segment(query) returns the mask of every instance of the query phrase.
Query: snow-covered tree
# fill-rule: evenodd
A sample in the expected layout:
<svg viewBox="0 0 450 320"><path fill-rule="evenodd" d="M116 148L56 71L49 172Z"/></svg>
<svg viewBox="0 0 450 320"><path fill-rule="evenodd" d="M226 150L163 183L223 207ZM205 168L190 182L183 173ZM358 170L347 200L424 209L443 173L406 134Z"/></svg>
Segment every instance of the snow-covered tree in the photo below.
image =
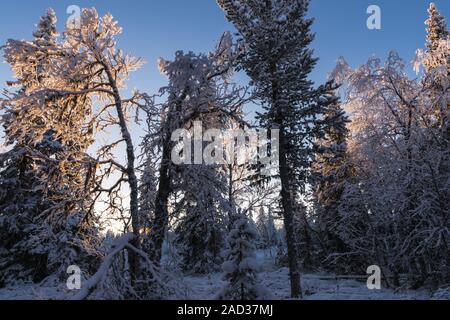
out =
<svg viewBox="0 0 450 320"><path fill-rule="evenodd" d="M422 84L425 90L423 97L423 103L429 105L433 110L434 119L430 119L430 125L441 130L439 136L444 139L444 143L450 143L450 132L449 119L450 105L448 102L448 97L450 69L450 56L449 52L450 32L445 17L440 14L434 3L431 3L428 11L430 16L425 22L428 27L427 32L427 50L417 50L416 72L420 70L420 66L423 65L424 69Z"/></svg>
<svg viewBox="0 0 450 320"><path fill-rule="evenodd" d="M142 222L143 233L142 238L143 243L142 245L144 252L151 252L151 237L152 227L155 216L155 202L157 191L157 166L152 157L146 157L143 165L139 188L139 215Z"/></svg>
<svg viewBox="0 0 450 320"><path fill-rule="evenodd" d="M179 217L180 221L175 228L176 241L181 259L180 264L185 271L197 273L207 273L219 269L222 259L220 254L223 247L224 238L230 206L226 197L226 182L224 173L219 166L202 164L198 165L185 165L180 167L179 182L173 185L180 194L180 198L176 205L181 210L175 210L174 214Z"/></svg>
<svg viewBox="0 0 450 320"><path fill-rule="evenodd" d="M427 32L427 47L429 51L434 51L438 49L440 45L441 40L448 40L449 31L445 17L440 13L434 3L430 3L428 11L429 17L425 22L428 27Z"/></svg>
<svg viewBox="0 0 450 320"><path fill-rule="evenodd" d="M399 274L407 274L407 284L415 287L444 283L448 273L447 262L449 256L442 253L447 250L449 223L445 220L449 209L445 198L449 196L448 173L448 147L445 143L445 137L442 133L442 118L436 116L435 101L441 101L441 106L448 106L448 90L430 90L428 72L418 81L409 79L405 71L405 63L392 51L384 65L376 58L369 59L368 63L348 73L344 108L351 114L350 133L347 152L347 160L352 172L345 185L338 211L340 218L336 229L339 236L347 248L346 252L334 254L335 261L347 261L348 268L361 272L361 263L379 264L385 273L392 276L391 285L400 285Z"/></svg>
<svg viewBox="0 0 450 320"><path fill-rule="evenodd" d="M345 251L344 244L337 234L336 229L340 219L339 214L339 208L346 181L350 176L350 169L346 160L347 154L347 140L349 133L347 126L349 120L345 112L342 108L337 93L338 87L329 81L322 89L323 90L322 101L325 111L323 115L322 123L323 129L318 132L318 138L316 142L316 151L315 160L313 165L314 179L314 188L313 195L314 199L316 227L320 238L320 243L324 254L336 253Z"/></svg>
<svg viewBox="0 0 450 320"><path fill-rule="evenodd" d="M70 264L86 265L87 271L96 266L92 259L98 258L98 238L96 222L92 209L93 199L92 193L95 174L95 162L87 155L86 150L93 142L92 129L90 125L92 102L86 94L75 96L60 96L53 94L53 90L80 90L89 81L88 77L74 81L63 76L58 70L64 62L65 47L57 39L55 12L50 9L37 26L33 42L9 40L3 48L5 60L11 66L16 80L9 83L11 89L0 103L4 112L2 122L6 136L6 143L11 146L10 150L0 156L1 167L0 176L0 222L2 244L9 252L1 258L3 282L18 279L40 281L52 274L62 276ZM90 259L91 266L82 263Z"/></svg>
<svg viewBox="0 0 450 320"><path fill-rule="evenodd" d="M230 166L223 161L213 164L173 164L171 157L172 150L177 147L177 143L171 140L172 133L178 129L183 129L193 138L196 130L204 132L209 129L222 130L244 126L242 106L246 99L246 90L235 85L231 79L236 48L233 44L229 33L225 33L214 51L210 55L178 52L174 61L160 60L160 70L169 77L169 85L161 89L162 93L167 96L167 100L152 111L162 115L160 122L160 128L147 136L144 143L147 157L154 153L162 156L159 174L160 179L156 204L159 208L153 227L157 232L153 233L155 250L152 254L155 261L159 261L161 244L165 231L169 226L169 215L178 221L175 225L176 242L182 259L181 264L184 270L202 273L216 269L221 262L220 252L223 246L225 226L229 225L244 188L241 183L245 177L245 166L236 166L234 161ZM206 148L206 142L194 141L192 146L200 145L202 154ZM175 196L172 213L168 211L169 198ZM227 136L221 136L221 140L225 140ZM227 149L225 142L222 149ZM155 117L150 113L149 118ZM195 160L191 157L188 162Z"/></svg>
<svg viewBox="0 0 450 320"><path fill-rule="evenodd" d="M66 76L74 80L88 76L92 78L84 89L76 91L59 91L55 94L62 96L78 96L86 93L100 103L94 118L94 122L98 131L103 132L109 128L114 127L120 131L120 138L116 141L101 146L98 153L98 163L101 167L101 174L97 177L95 190L98 199L102 194L110 197L109 206L113 211L117 206L116 199L123 199L124 195L119 193L125 185L129 192L128 203L123 206L131 220L131 230L134 236L130 242L136 249L140 251L142 222L139 215L139 186L136 167L136 157L133 139L129 129L130 111L138 109L144 109L152 101L146 94L134 91L131 97L124 98L121 90L125 87L129 74L143 65L142 60L125 54L116 47L116 38L123 30L109 13L100 18L95 8L89 9L84 8L81 13L80 22L80 28L70 27L65 34L66 40L65 47L68 52L67 61L69 66L75 64L76 68L67 67ZM131 249L129 256L130 269L132 283L139 278L141 257ZM124 146L125 156L124 164L117 160L113 153L116 147ZM117 172L118 180L112 182L107 180L113 172Z"/></svg>
<svg viewBox="0 0 450 320"><path fill-rule="evenodd" d="M265 298L266 293L258 282L258 268L255 253L255 243L257 239L257 232L249 222L247 217L241 215L236 221L233 228L229 234L227 241L228 243L228 249L223 252L227 260L223 263L224 279L229 282L218 295L217 298L223 300L256 300Z"/></svg>
<svg viewBox="0 0 450 320"><path fill-rule="evenodd" d="M39 208L39 218L47 214L61 224L69 224L76 234L81 234L79 225L95 223L93 212L97 200L107 198L107 210L125 212L130 218L133 235L130 245L137 250L129 250L129 261L132 284L139 278L142 255L138 254L141 244L141 223L139 213L139 188L136 170L136 156L132 137L129 129L130 111L138 109L146 109L152 100L147 95L135 91L130 98L123 98L121 89L125 86L129 73L143 65L141 59L128 56L116 48L116 36L123 31L111 15L107 14L100 19L96 9L82 9L79 28L71 26L66 29L61 44L55 45L50 34L54 37L53 16L42 19L39 30L34 34L40 38L34 43L10 40L4 50L6 59L19 79L27 78L32 84L5 101L4 105L19 109L7 115L6 124L16 121L15 125L7 128L7 134L17 140L21 139L27 150L37 142L43 141L42 148L52 151L45 153L34 148L32 156L41 160L38 180L45 183L45 187L37 186L31 190L45 192L44 203L54 204L51 211L45 208ZM103 133L111 127L117 128L121 135L118 140L99 147L96 160L83 153L92 143L93 133ZM117 160L112 151L124 144L125 149L125 164ZM70 242L73 238L60 236L63 241ZM91 201L86 204L83 194ZM51 59L48 63L44 63L47 56ZM110 181L115 176L119 177L117 181ZM35 51L39 59L32 58ZM129 197L120 192L125 189ZM91 107L95 99L95 109Z"/></svg>
<svg viewBox="0 0 450 320"><path fill-rule="evenodd" d="M281 183L281 199L288 250L292 298L301 296L299 265L298 267L293 221L295 204L298 192L304 192L311 160L314 120L320 108L319 104L314 103L317 93L312 89L313 83L307 79L316 62L312 51L309 47L314 37L310 30L313 20L306 17L309 1L301 0L266 1L218 0L219 5L224 9L228 18L235 26L240 35L244 50L240 58L240 66L248 73L256 92L256 96L261 102L265 111L258 116L262 127L279 129L279 176Z"/></svg>
<svg viewBox="0 0 450 320"><path fill-rule="evenodd" d="M256 219L256 225L259 235L259 240L261 247L265 249L270 248L278 244L278 235L277 230L275 226L274 219L270 207L267 214L263 207L261 207Z"/></svg>
<svg viewBox="0 0 450 320"><path fill-rule="evenodd" d="M174 61L160 60L160 70L169 78L169 84L159 91L168 99L161 104L153 104L153 112L148 112L149 118L159 118L159 126L157 130L151 130L145 141L145 150L153 150L145 155L157 154L161 158L158 178L159 182L155 203L155 218L153 222L152 233L153 249L151 255L153 261L160 261L162 244L169 225L169 211L168 206L170 197L178 192L183 194L187 203L195 202L201 212L200 208L208 207L209 212L203 212L204 217L215 211L221 216L229 209L229 205L224 206L222 199L225 193L217 188L217 185L226 186L217 182L223 178L223 172L221 165L217 166L205 164L199 165L182 164L176 166L172 161L172 151L178 144L171 140L173 132L179 129L184 129L192 135L196 122L201 122L201 130L212 129L222 129L231 117L239 121L242 104L244 100L245 90L234 85L230 78L236 50L231 42L230 33L225 33L215 51L208 55L200 54L177 52ZM213 178L212 181L201 177ZM187 221L194 222L186 216ZM217 216L213 219L223 220Z"/></svg>
<svg viewBox="0 0 450 320"><path fill-rule="evenodd" d="M377 58L371 58L367 63L349 74L348 91L344 107L351 115L351 122L348 127L351 133L347 149L348 160L354 171L354 177L350 176L347 180L338 211L340 219L336 225L337 236L344 241L348 252L354 252L347 261L345 253L336 252L334 256L343 264L347 262L348 268L356 268L364 261L379 265L389 274L395 276L399 272L396 257L391 255L398 243L395 235L386 231L400 223L401 211L409 211L414 205L413 187L416 175L412 172L411 161L413 149L413 129L415 125L416 109L414 104L417 85L408 79L404 70L404 62L392 51L384 65ZM404 225L405 231L408 225Z"/></svg>
<svg viewBox="0 0 450 320"><path fill-rule="evenodd" d="M181 259L180 263L184 271L201 274L216 271L219 267L222 261L220 254L223 247L224 233L226 229L226 216L219 209L224 206L220 203L217 203L217 199L223 199L221 194L214 194L214 189L210 188L209 189L198 188L198 185L185 192L183 201L184 211L184 215L180 218L181 220L175 229L176 241ZM195 183L197 179L192 179L189 183ZM192 193L196 188L198 193Z"/></svg>

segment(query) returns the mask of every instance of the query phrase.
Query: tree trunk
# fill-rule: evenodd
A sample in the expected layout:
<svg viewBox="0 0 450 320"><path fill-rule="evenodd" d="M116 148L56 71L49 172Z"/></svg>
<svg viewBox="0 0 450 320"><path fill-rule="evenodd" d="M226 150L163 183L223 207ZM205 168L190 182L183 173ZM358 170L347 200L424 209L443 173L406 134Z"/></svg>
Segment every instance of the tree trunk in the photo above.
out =
<svg viewBox="0 0 450 320"><path fill-rule="evenodd" d="M288 255L288 260L291 288L291 298L301 298L302 295L300 274L298 262L298 255L294 230L293 212L293 190L291 190L290 183L291 176L287 161L286 139L286 135L283 118L284 119L283 110L279 104L279 85L276 81L272 81L272 107L275 111L275 124L277 124L279 129L279 170L281 185L281 199L283 210L283 217L285 230ZM272 62L271 69L272 78L276 78L277 65Z"/></svg>
<svg viewBox="0 0 450 320"><path fill-rule="evenodd" d="M297 249L295 245L295 234L294 232L292 196L289 186L289 171L287 166L286 155L283 144L284 138L284 133L282 128L280 132L279 161L279 166L281 185L281 198L283 210L284 225L286 234L286 238L288 255L288 259L291 287L291 298L302 298L301 282L298 261L298 256Z"/></svg>
<svg viewBox="0 0 450 320"><path fill-rule="evenodd" d="M166 232L169 222L168 201L171 191L171 178L170 174L171 154L173 145L171 141L172 130L184 127L181 119L178 119L175 127L172 127L176 120L173 115L173 112L180 114L182 110L182 103L187 96L187 92L185 89L179 97L172 97L168 99L174 99L173 105L175 110L170 109L169 112L165 128L163 132L162 155L161 164L159 174L159 183L157 195L155 201L155 218L153 222L152 239L151 259L155 264L159 265L162 255L162 248Z"/></svg>
<svg viewBox="0 0 450 320"><path fill-rule="evenodd" d="M170 156L170 146L166 140L163 149L163 153L159 175L159 185L155 203L155 219L153 225L153 230L151 259L157 266L160 262L162 254L162 247L169 220L168 215L168 201L170 193L170 183L169 168L171 159Z"/></svg>
<svg viewBox="0 0 450 320"><path fill-rule="evenodd" d="M105 68L109 83L114 94L115 105L119 121L119 125L121 129L121 133L126 145L127 164L126 169L130 191L130 210L133 238L129 243L139 250L141 246L140 235L140 229L138 197L138 181L135 170L135 158L133 142L129 131L123 109L122 101L120 95L116 82L107 64L105 63L101 63ZM138 277L140 270L139 256L134 252L129 252L129 258L130 272L132 285L134 284Z"/></svg>
<svg viewBox="0 0 450 320"><path fill-rule="evenodd" d="M233 165L231 164L227 166L229 171L228 178L228 199L230 207L229 209L228 216L228 231L232 231L235 218L236 211L235 213L235 208L233 196Z"/></svg>

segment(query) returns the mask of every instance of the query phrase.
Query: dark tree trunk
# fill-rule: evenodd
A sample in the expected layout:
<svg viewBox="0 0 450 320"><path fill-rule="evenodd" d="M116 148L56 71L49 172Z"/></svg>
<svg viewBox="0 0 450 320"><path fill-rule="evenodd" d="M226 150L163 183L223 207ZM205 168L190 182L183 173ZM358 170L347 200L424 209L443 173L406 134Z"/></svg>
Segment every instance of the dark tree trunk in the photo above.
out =
<svg viewBox="0 0 450 320"><path fill-rule="evenodd" d="M230 231L233 229L233 225L235 221L235 217L236 213L235 210L235 206L233 196L233 165L228 165L229 174L228 175L228 199L230 207L229 209L228 216L228 231Z"/></svg>
<svg viewBox="0 0 450 320"><path fill-rule="evenodd" d="M298 251L296 245L296 240L294 226L294 209L293 202L294 190L292 190L290 182L291 178L290 174L290 170L287 159L287 154L288 150L286 150L287 139L284 124L284 113L283 106L278 103L279 99L279 85L276 81L272 81L272 107L275 111L275 116L274 123L279 127L279 170L281 186L281 199L283 210L283 217L286 236L289 269L291 288L291 298L301 298L302 295L300 274L298 262ZM275 78L277 67L274 62L271 67L271 72Z"/></svg>
<svg viewBox="0 0 450 320"><path fill-rule="evenodd" d="M155 218L153 222L152 239L151 260L158 265L159 265L162 255L162 248L167 228L169 223L168 202L171 191L171 181L170 168L172 159L171 158L171 154L173 145L171 140L172 130L183 127L183 121L179 118L174 126L176 119L174 117L173 112L180 114L182 110L182 102L186 99L187 93L185 89L179 98L174 97L168 98L173 100L174 111L171 107L169 110L167 121L163 131L162 152L162 157L159 175L159 183L157 195L155 201Z"/></svg>
<svg viewBox="0 0 450 320"><path fill-rule="evenodd" d="M166 143L163 147L163 155L159 175L159 185L155 203L155 219L153 224L152 237L153 241L152 245L151 260L158 265L160 262L162 255L162 248L169 220L168 213L168 200L171 192L169 171L170 167L170 146Z"/></svg>
<svg viewBox="0 0 450 320"><path fill-rule="evenodd" d="M289 185L289 172L286 159L286 155L283 144L284 138L283 128L280 132L279 161L279 166L281 185L281 197L283 212L284 224L286 235L287 248L291 287L291 298L301 298L302 294L301 290L299 266L298 263L298 254L295 242L295 234L293 216L293 203L292 194Z"/></svg>

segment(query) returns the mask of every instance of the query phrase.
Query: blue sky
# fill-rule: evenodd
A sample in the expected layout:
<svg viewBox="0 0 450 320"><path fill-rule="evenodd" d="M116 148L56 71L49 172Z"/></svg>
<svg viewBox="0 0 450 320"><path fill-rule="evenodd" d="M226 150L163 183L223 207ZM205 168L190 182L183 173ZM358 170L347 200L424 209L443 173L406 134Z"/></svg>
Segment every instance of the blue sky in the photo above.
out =
<svg viewBox="0 0 450 320"><path fill-rule="evenodd" d="M18 0L14 1L2 1L0 13L0 43L4 44L7 38L29 39L34 26L48 7L53 7L58 14L60 31L68 16L65 9L72 4L82 7L96 7L100 14L111 12L125 29L117 44L125 51L144 58L148 63L144 68L134 74L129 83L129 89L136 88L155 94L159 88L166 84L166 79L158 73L157 60L160 56L168 59L172 58L176 50L203 52L210 50L224 31L233 29L214 0L143 0L109 1L105 0L89 1L61 0ZM425 36L425 27L424 22L427 17L427 8L430 1L424 0L312 0L310 15L316 18L313 30L317 33L313 46L320 60L311 78L318 84L325 81L327 73L331 71L338 56L343 55L352 66L361 65L372 54L384 58L389 50L396 49L406 61L412 61L416 49L424 46ZM382 14L382 30L369 30L366 26L367 15L366 10L371 3L380 6ZM434 0L439 9L445 16L450 17L450 0ZM2 64L0 68L0 87L11 76L7 65Z"/></svg>

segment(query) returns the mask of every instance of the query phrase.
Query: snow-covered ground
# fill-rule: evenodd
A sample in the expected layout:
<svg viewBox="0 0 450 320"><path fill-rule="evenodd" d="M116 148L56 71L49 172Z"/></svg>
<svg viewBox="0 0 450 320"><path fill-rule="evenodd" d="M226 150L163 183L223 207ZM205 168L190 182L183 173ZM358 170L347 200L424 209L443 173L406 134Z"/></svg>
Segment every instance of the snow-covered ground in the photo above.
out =
<svg viewBox="0 0 450 320"><path fill-rule="evenodd" d="M433 294L426 290L416 291L403 291L395 292L391 289L369 290L364 282L353 280L340 279L332 275L326 274L302 274L302 287L305 300L416 300L439 299L450 299L450 289ZM287 268L277 268L273 262L273 255L268 252L258 251L257 258L261 269L259 279L263 287L271 294L273 299L278 300L289 299L289 280ZM205 276L198 276L188 275L184 276L182 285L184 293L181 297L193 300L212 300L225 284L220 273L215 273ZM0 299L63 299L72 295L65 290L63 284L58 288L42 285L25 285L17 288L0 289ZM180 298L180 294L176 295L172 299Z"/></svg>
<svg viewBox="0 0 450 320"><path fill-rule="evenodd" d="M364 283L353 280L336 280L329 276L312 274L304 274L302 281L302 286L305 300L408 300L426 300L436 298L430 295L430 293L425 291L419 291L395 292L389 289L373 290L369 290ZM191 294L190 298L194 300L206 300L213 299L214 297L224 284L221 280L221 274L214 274L206 277L187 277L185 280L191 289ZM289 299L289 281L287 268L283 268L273 271L265 271L260 274L260 280L264 287L273 295L273 299L278 300Z"/></svg>
<svg viewBox="0 0 450 320"><path fill-rule="evenodd" d="M353 280L340 279L332 275L326 274L302 274L302 288L305 300L410 300L423 300L439 298L444 299L450 299L450 292L437 294L432 295L429 291L409 291L395 292L391 289L369 290L364 282ZM274 265L272 256L267 252L258 251L257 256L261 269L259 276L262 285L271 294L273 299L278 300L289 299L290 291L288 268L278 268ZM221 273L204 276L189 276L184 279L191 291L190 299L204 300L213 299L217 293L225 283L221 280Z"/></svg>

